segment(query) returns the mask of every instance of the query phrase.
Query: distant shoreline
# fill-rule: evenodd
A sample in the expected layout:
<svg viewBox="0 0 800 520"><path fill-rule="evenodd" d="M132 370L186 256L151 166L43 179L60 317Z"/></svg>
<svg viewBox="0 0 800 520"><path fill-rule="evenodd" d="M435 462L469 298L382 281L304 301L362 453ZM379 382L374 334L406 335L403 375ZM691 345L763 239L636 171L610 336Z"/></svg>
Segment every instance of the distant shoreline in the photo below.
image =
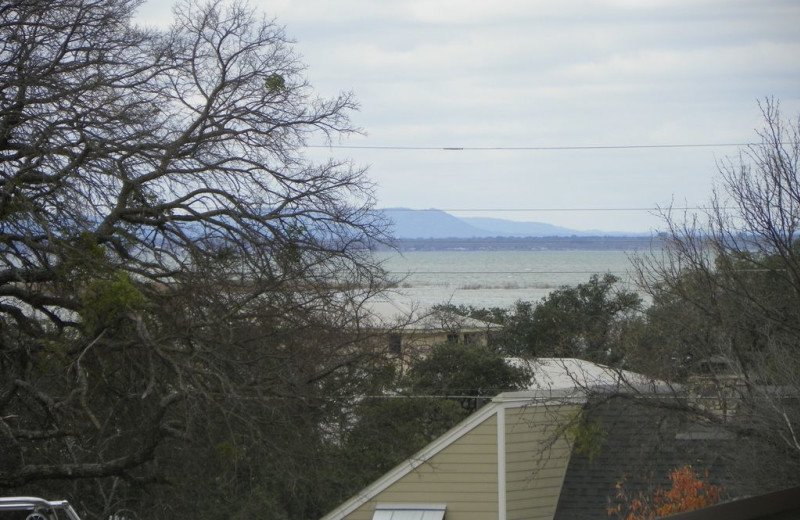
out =
<svg viewBox="0 0 800 520"><path fill-rule="evenodd" d="M395 239L394 246L401 251L503 251L526 250L585 250L589 251L610 250L621 250L625 251L659 249L663 246L663 239L657 236L636 237L624 236L576 236L572 237L528 237L524 238L512 237L435 239ZM378 250L386 250L391 248L382 247Z"/></svg>

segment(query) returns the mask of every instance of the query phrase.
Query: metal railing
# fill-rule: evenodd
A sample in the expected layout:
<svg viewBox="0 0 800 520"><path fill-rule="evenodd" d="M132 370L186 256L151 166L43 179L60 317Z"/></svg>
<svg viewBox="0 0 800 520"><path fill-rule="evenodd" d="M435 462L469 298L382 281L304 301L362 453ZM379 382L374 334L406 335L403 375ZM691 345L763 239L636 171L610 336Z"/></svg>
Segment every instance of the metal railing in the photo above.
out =
<svg viewBox="0 0 800 520"><path fill-rule="evenodd" d="M41 517L47 519L51 518L56 519L60 518L58 512L62 512L68 520L81 520L79 516L70 504L65 500L46 500L41 498L21 496L22 497L0 497L0 512L5 511L30 511L29 519L34 520Z"/></svg>

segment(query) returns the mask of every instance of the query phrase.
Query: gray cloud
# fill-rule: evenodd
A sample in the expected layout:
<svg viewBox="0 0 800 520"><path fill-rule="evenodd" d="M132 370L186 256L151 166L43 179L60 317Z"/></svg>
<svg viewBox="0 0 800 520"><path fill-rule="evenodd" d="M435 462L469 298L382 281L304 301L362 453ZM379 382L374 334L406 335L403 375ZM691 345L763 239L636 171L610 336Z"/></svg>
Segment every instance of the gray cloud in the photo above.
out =
<svg viewBox="0 0 800 520"><path fill-rule="evenodd" d="M558 1L500 0L495 2L455 0L286 0L253 3L286 26L306 64L308 78L324 96L353 89L363 108L353 119L369 133L344 144L371 146L465 146L514 147L746 142L760 123L756 100L771 95L781 99L787 115L800 112L800 31L800 4L792 0L741 1L735 0L568 0ZM737 152L735 148L672 148L668 149L538 151L310 150L314 157L332 154L369 165L382 206L461 208L629 208L689 202L696 205L709 197L718 158ZM569 227L644 230L659 223L643 211L568 212L514 213L518 219L541 220ZM143 7L142 19L164 20L164 7L152 0Z"/></svg>

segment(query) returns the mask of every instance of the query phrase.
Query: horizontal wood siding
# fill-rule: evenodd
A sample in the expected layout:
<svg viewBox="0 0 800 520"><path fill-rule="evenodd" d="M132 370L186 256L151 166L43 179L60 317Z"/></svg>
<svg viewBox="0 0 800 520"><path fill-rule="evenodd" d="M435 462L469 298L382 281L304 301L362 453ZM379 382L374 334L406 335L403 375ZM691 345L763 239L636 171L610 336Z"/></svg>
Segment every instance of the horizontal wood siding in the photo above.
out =
<svg viewBox="0 0 800 520"><path fill-rule="evenodd" d="M532 406L506 409L506 475L507 497L506 506L508 520L522 520L553 519L570 456L571 448L570 443L562 436L558 435L572 417L579 412L580 407L576 405L564 405L560 406Z"/></svg>
<svg viewBox="0 0 800 520"><path fill-rule="evenodd" d="M463 436L393 484L345 518L349 520L371 520L376 503L439 503L447 505L446 520L482 520L498 518L496 415L492 415Z"/></svg>

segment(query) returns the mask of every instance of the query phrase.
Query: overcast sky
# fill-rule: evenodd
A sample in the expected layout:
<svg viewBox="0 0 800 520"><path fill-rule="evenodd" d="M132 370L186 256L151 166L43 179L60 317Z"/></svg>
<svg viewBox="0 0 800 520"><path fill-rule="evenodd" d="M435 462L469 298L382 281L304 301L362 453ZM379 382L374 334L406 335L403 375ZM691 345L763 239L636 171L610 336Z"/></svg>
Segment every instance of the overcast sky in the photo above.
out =
<svg viewBox="0 0 800 520"><path fill-rule="evenodd" d="M716 174L716 160L737 154L737 147L713 147L529 150L443 150L449 148L623 147L649 145L698 145L752 142L761 123L757 101L771 95L780 100L785 115L797 117L800 108L800 3L795 0L428 0L251 0L251 4L283 24L308 68L307 77L323 96L353 90L362 108L352 118L367 134L340 143L351 147L399 147L387 150L356 148L310 150L310 154L352 158L358 164L369 165L381 207L495 210L452 213L545 222L580 229L645 231L659 228L659 220L643 207L701 205L708 199ZM168 0L149 0L141 10L141 20L163 24L171 18Z"/></svg>

